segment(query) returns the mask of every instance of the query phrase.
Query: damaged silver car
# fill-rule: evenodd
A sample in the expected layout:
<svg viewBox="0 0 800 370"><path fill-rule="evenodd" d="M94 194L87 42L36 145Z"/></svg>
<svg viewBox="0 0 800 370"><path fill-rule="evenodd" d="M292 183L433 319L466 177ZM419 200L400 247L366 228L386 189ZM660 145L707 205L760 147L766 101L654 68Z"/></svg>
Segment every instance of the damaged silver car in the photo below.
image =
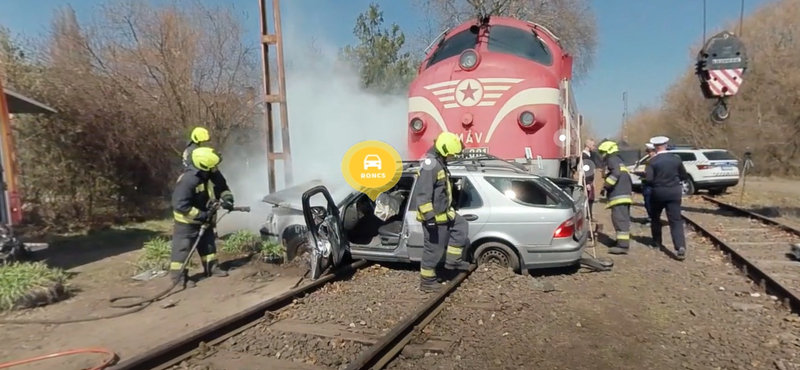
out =
<svg viewBox="0 0 800 370"><path fill-rule="evenodd" d="M455 209L470 223L469 240L465 258L479 264L493 262L517 271L577 265L581 263L589 232L589 223L585 216L584 190L571 179L552 179L531 174L511 163L495 159L470 159L448 163L454 185ZM369 197L342 184L330 184L317 180L295 186L266 196L263 201L274 205L261 232L264 237L280 243L285 247L288 261L305 254L309 257L311 277L316 280L328 267L340 265L350 258L392 262L420 261L422 255L423 239L422 225L416 219L415 201L412 197L419 162L403 162L403 173L398 183L373 201Z"/></svg>

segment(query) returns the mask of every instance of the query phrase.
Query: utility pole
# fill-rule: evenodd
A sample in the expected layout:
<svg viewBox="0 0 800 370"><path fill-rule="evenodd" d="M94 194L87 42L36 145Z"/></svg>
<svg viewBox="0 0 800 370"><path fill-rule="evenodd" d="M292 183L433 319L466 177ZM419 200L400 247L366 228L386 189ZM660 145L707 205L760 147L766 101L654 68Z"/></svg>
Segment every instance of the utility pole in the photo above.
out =
<svg viewBox="0 0 800 370"><path fill-rule="evenodd" d="M626 142L627 142L627 138L628 110L628 106L627 91L626 91L622 94L623 99L623 103L622 126L622 140Z"/></svg>
<svg viewBox="0 0 800 370"><path fill-rule="evenodd" d="M275 169L276 159L281 159L284 165L285 184L292 185L292 171L288 115L286 100L286 82L284 66L284 55L279 0L271 0L274 33L269 33L267 18L267 0L259 0L260 8L263 79L265 110L265 123L267 135L268 183L270 193L276 192L277 188L276 173ZM277 104L280 112L281 142L281 152L276 152L273 112L273 104ZM272 84L269 49L271 45L275 45L276 53L275 61L277 69L277 94L272 94Z"/></svg>

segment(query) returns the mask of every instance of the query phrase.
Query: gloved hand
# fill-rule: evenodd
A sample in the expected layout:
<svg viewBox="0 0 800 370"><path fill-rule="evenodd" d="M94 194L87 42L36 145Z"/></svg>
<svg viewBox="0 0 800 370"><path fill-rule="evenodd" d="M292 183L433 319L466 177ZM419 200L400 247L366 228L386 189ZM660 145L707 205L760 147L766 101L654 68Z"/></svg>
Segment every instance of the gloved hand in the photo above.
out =
<svg viewBox="0 0 800 370"><path fill-rule="evenodd" d="M205 211L201 211L195 218L195 220L205 223L209 221L210 219L210 213Z"/></svg>
<svg viewBox="0 0 800 370"><path fill-rule="evenodd" d="M232 194L225 194L225 195L221 197L222 202L221 207L226 210L230 211L233 209L234 205L234 198Z"/></svg>
<svg viewBox="0 0 800 370"><path fill-rule="evenodd" d="M604 187L600 192L600 196L602 197L606 197L606 190Z"/></svg>

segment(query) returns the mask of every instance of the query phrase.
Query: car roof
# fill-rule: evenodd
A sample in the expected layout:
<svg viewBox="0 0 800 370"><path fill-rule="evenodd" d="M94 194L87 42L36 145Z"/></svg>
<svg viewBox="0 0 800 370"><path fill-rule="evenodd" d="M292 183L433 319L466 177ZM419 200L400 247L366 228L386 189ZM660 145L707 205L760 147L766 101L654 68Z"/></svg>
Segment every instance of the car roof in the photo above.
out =
<svg viewBox="0 0 800 370"><path fill-rule="evenodd" d="M700 152L719 151L723 151L727 152L729 150L725 149L716 149L712 148L710 149L677 149L669 150L669 152L687 152L696 153Z"/></svg>
<svg viewBox="0 0 800 370"><path fill-rule="evenodd" d="M446 165L452 175L464 175L477 172L484 174L502 175L514 177L537 178L542 177L526 171L522 165L517 163L505 160L489 155L483 155L476 157L452 160ZM404 168L404 173L408 173L415 172L419 167L419 161L403 161Z"/></svg>

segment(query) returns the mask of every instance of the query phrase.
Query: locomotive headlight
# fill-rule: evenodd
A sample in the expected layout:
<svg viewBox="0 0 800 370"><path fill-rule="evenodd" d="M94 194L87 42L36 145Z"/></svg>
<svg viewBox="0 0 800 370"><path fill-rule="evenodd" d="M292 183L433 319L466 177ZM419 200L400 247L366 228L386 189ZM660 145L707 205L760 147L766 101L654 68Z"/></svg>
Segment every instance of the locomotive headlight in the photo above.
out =
<svg viewBox="0 0 800 370"><path fill-rule="evenodd" d="M530 127L534 124L535 118L534 114L533 113L528 111L525 111L521 113L519 117L519 121L520 125L526 128Z"/></svg>
<svg viewBox="0 0 800 370"><path fill-rule="evenodd" d="M477 67L479 60L479 56L477 52L473 49L470 49L463 51L459 59L459 64L462 69L467 70L471 70Z"/></svg>
<svg viewBox="0 0 800 370"><path fill-rule="evenodd" d="M415 118L410 121L410 128L416 133L418 133L422 131L424 127L424 124L421 118Z"/></svg>

